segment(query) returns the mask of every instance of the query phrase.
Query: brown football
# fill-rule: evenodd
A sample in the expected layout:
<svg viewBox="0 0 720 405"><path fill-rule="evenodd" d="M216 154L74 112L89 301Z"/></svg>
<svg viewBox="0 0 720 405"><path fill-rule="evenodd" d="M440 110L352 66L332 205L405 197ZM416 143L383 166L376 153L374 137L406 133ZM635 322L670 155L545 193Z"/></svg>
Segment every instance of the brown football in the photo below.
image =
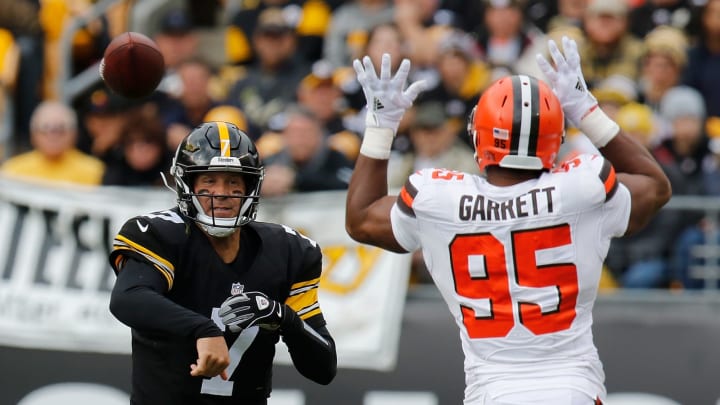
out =
<svg viewBox="0 0 720 405"><path fill-rule="evenodd" d="M164 58L154 41L145 35L137 32L125 32L115 37L106 48L99 68L100 76L111 90L120 95L129 98L139 98L147 96L154 91L162 79L165 72Z"/></svg>

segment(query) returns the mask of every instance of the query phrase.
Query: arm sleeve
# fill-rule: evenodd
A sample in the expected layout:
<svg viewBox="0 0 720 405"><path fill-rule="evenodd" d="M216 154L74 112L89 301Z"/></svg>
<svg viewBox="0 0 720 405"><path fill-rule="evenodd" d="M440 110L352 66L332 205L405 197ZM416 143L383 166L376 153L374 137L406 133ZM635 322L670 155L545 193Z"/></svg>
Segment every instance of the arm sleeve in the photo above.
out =
<svg viewBox="0 0 720 405"><path fill-rule="evenodd" d="M119 273L110 298L110 311L118 320L130 327L142 331L179 336L193 337L196 339L204 337L223 336L222 331L209 319L172 301L163 295L167 284L161 273L157 271L148 264L129 258Z"/></svg>
<svg viewBox="0 0 720 405"><path fill-rule="evenodd" d="M307 378L320 384L327 385L334 379L337 371L337 356L334 341L326 327L322 326L314 329L301 319L294 310L285 304L285 313L280 330L283 340L287 346L294 365L299 372Z"/></svg>

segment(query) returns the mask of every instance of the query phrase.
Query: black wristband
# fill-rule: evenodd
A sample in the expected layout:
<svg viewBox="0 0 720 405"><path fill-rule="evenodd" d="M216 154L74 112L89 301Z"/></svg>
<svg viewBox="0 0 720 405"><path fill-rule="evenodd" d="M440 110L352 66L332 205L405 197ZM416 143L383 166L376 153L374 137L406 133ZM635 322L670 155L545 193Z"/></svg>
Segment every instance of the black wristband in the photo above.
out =
<svg viewBox="0 0 720 405"><path fill-rule="evenodd" d="M284 334L289 332L291 333L298 330L302 329L302 321L295 311L286 304L282 304L284 308L283 313L282 319L280 324L279 331Z"/></svg>

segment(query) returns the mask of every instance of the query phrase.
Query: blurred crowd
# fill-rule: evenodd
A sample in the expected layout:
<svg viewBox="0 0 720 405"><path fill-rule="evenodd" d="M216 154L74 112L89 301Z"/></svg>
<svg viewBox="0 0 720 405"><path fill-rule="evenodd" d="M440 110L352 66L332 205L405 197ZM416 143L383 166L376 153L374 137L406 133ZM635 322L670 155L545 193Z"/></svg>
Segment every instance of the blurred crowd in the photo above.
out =
<svg viewBox="0 0 720 405"><path fill-rule="evenodd" d="M254 139L267 169L261 195L271 198L289 193L347 189L364 128L364 97L352 69L352 59L368 55L378 64L381 53L390 53L395 65L405 58L412 60L411 80L425 79L430 85L402 121L389 166L390 186L401 187L409 174L424 167L442 167L478 173L466 127L467 117L483 90L496 79L507 74L526 74L543 78L535 63L535 54L547 52L547 40L568 36L578 41L586 80L603 108L625 130L649 148L671 178L675 195L720 195L720 47L720 0L243 0L186 0L164 10L145 32L156 41L165 58L166 74L157 91L147 98L132 101L113 94L99 81L74 99L62 101L58 89L62 36L67 26L81 18L85 23L72 36L71 74L76 75L97 64L111 38L128 29L131 10L142 1L117 0L99 17L87 18L96 0L0 0L0 117L12 117L10 137L1 144L3 174L85 184L153 187L162 186L159 172L167 170L176 146L189 130L205 120L234 122ZM690 270L702 262L692 251L707 241L711 224L697 211L664 210L645 231L633 237L616 240L609 249L604 287L697 289L705 286ZM568 128L562 159L591 147L574 128ZM425 271L413 271L415 282L427 282ZM417 256L413 268L422 269L422 258Z"/></svg>

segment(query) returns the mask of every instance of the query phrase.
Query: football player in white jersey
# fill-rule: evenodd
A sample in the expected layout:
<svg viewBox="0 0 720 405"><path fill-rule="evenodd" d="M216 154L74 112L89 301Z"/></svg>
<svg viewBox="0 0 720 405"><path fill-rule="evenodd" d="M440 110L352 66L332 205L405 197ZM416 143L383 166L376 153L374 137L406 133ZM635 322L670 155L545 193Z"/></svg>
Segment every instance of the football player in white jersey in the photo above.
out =
<svg viewBox="0 0 720 405"><path fill-rule="evenodd" d="M401 117L424 87L422 81L405 86L410 64L406 59L392 77L389 56L383 56L379 78L368 57L353 63L367 99L366 131L347 196L346 229L353 239L399 253L420 249L433 279L448 306L459 329L465 360L465 404L599 404L605 399L604 373L592 336L592 313L603 262L612 238L630 234L644 226L672 195L669 181L648 151L625 134L600 108L586 87L575 42L563 37L564 56L553 41L548 43L553 65L539 55L538 63L551 85L532 77L519 75L502 78L484 91L469 121L469 131L475 145L476 159L484 177L441 168L425 169L411 175L397 197L388 195L386 176L391 145ZM580 155L561 163L555 161L564 137L565 116L587 135L602 154Z"/></svg>

